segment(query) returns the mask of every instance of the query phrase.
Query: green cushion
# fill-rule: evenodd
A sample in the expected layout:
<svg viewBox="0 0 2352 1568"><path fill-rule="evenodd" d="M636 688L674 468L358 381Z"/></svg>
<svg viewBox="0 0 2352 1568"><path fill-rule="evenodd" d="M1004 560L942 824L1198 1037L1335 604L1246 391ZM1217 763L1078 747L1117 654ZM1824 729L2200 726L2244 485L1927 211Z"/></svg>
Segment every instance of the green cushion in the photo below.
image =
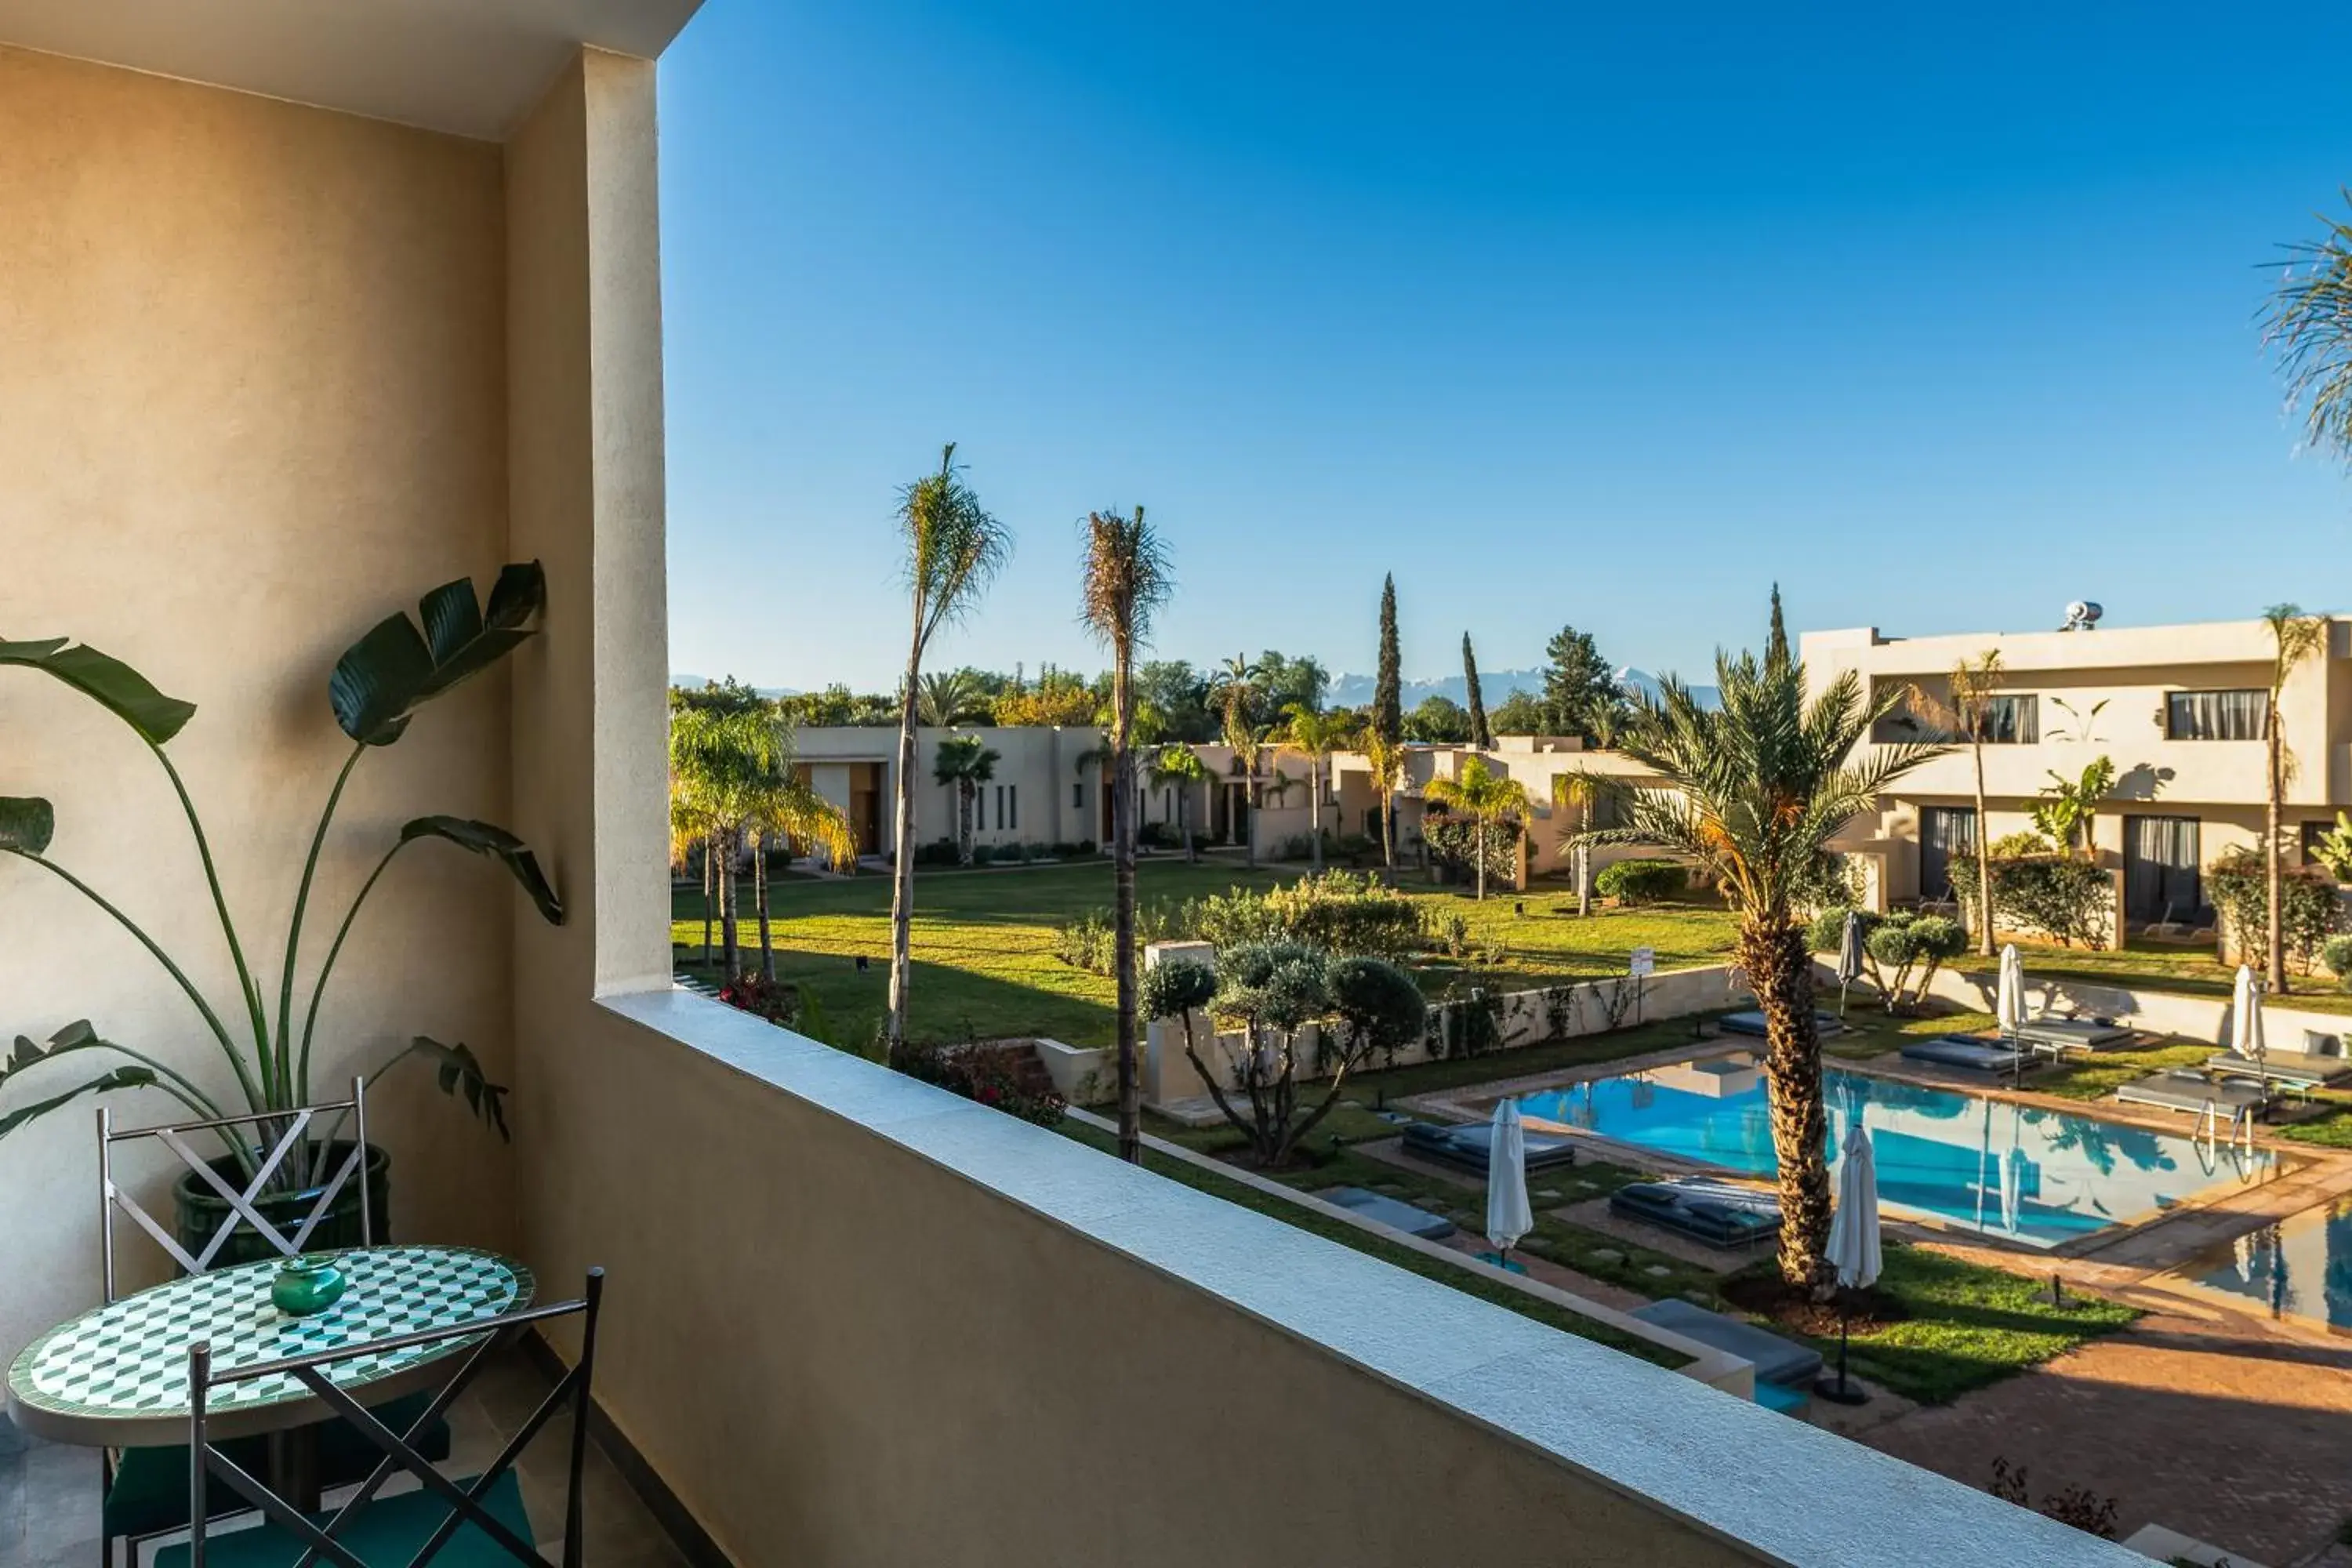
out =
<svg viewBox="0 0 2352 1568"><path fill-rule="evenodd" d="M102 1525L108 1539L147 1535L183 1528L189 1522L189 1450L184 1444L170 1447L129 1448L121 1451L114 1482L103 1502ZM338 1418L319 1424L320 1486L330 1488L363 1481L384 1455L348 1424ZM374 1415L396 1431L405 1432L430 1404L431 1394L419 1393L374 1407ZM257 1478L266 1479L267 1438L256 1436L219 1445L232 1460ZM418 1450L429 1461L447 1458L451 1438L446 1419L436 1419L419 1438ZM216 1481L208 1489L215 1518L248 1510L242 1498Z"/></svg>
<svg viewBox="0 0 2352 1568"><path fill-rule="evenodd" d="M404 1568L452 1510L438 1494L419 1490L372 1501L337 1538L372 1568ZM274 1525L265 1525L206 1536L207 1568L291 1568L306 1549L293 1535ZM516 1568L517 1557L469 1521L460 1526L433 1560L434 1568ZM510 1469L500 1476L482 1500L487 1511L535 1547L515 1472ZM183 1542L161 1549L152 1559L154 1568L187 1568L191 1548ZM322 1528L332 1513L312 1517Z"/></svg>

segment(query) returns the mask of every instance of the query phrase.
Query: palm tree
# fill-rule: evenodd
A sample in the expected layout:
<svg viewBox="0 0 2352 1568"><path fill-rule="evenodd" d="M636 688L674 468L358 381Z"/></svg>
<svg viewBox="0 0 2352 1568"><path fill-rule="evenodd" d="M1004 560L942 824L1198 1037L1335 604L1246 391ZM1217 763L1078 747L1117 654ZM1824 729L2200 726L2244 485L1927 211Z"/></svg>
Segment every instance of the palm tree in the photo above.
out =
<svg viewBox="0 0 2352 1568"><path fill-rule="evenodd" d="M674 865L683 868L699 849L703 888L701 963L707 970L712 960L713 923L716 912L717 855L712 844L716 824L707 804L673 764L670 779L671 855Z"/></svg>
<svg viewBox="0 0 2352 1568"><path fill-rule="evenodd" d="M1281 746L1302 756L1308 763L1313 871L1319 874L1324 868L1322 810L1324 772L1330 754L1347 746L1355 735L1354 717L1343 711L1318 712L1301 703L1286 705L1286 724L1280 732Z"/></svg>
<svg viewBox="0 0 2352 1568"><path fill-rule="evenodd" d="M1131 519L1117 511L1091 513L1086 522L1086 550L1080 618L1112 654L1111 748L1115 982L1118 1092L1118 1151L1122 1159L1141 1163L1139 1079L1137 1071L1137 984L1135 943L1136 803L1134 657L1138 647L1148 642L1152 618L1172 592L1172 582L1164 550L1138 506Z"/></svg>
<svg viewBox="0 0 2352 1568"><path fill-rule="evenodd" d="M1593 775L1617 807L1618 825L1580 834L1589 844L1662 845L1688 856L1714 877L1739 921L1735 957L1766 1013L1768 1085L1783 1220L1780 1268L1791 1287L1821 1288L1831 1210L1819 1036L1814 1017L1811 961L1791 899L1843 827L1898 778L1948 748L1933 742L1876 746L1850 761L1874 724L1901 700L1897 690L1866 702L1857 675L1846 669L1808 703L1802 664L1717 656L1720 709L1703 708L1682 681L1669 678L1656 699L1639 698L1619 748L1657 777L1645 787L1612 775Z"/></svg>
<svg viewBox="0 0 2352 1568"><path fill-rule="evenodd" d="M729 980L740 969L736 867L746 847L753 850L755 901L761 944L763 977L774 977L764 859L772 836L807 839L826 849L836 864L855 862L855 836L845 814L794 773L792 727L764 706L756 711L734 712L691 709L673 710L670 739L673 834L686 828L702 837L706 863L706 965L709 909L717 904Z"/></svg>
<svg viewBox="0 0 2352 1568"><path fill-rule="evenodd" d="M1517 820L1530 807L1526 787L1518 781L1490 768L1484 758L1474 755L1465 761L1457 777L1433 780L1423 792L1427 801L1444 809L1470 816L1475 824L1475 897L1482 901L1486 896L1487 833L1493 824Z"/></svg>
<svg viewBox="0 0 2352 1568"><path fill-rule="evenodd" d="M1940 700L1914 684L1906 690L1909 702L1948 736L1969 745L1973 767L1974 796L1974 857L1978 887L1975 938L1979 955L1990 956L1994 951L1994 912L1990 829L1982 752L1989 731L1991 708L2003 675L1998 648L1987 648L1977 656L1957 661L1948 677L1948 700Z"/></svg>
<svg viewBox="0 0 2352 1568"><path fill-rule="evenodd" d="M2304 615L2294 604L2279 604L2265 610L2263 618L2273 637L2273 658L2269 680L2265 715L2267 808L2265 842L2266 917L2265 973L2268 988L2278 994L2288 992L2283 925L2283 808L2284 785L2294 763L2284 742L2281 710L2282 692L2294 667L2319 651L2326 642L2327 621L2322 616Z"/></svg>
<svg viewBox="0 0 2352 1568"><path fill-rule="evenodd" d="M1378 799L1384 866L1392 873L1395 866L1393 820L1393 798L1402 778L1405 750L1402 740L1386 735L1376 722L1368 728L1360 742Z"/></svg>
<svg viewBox="0 0 2352 1568"><path fill-rule="evenodd" d="M2273 347L2286 384L2289 407L2301 409L2309 442L2352 463L2352 223L2323 218L2324 237L2288 246L2289 261L2263 321L2264 342Z"/></svg>
<svg viewBox="0 0 2352 1568"><path fill-rule="evenodd" d="M1260 668L1248 660L1245 654L1236 654L1212 678L1212 700L1220 711L1222 738L1244 766L1244 804L1247 818L1245 838L1247 865L1254 869L1257 863L1258 804L1256 776L1264 742L1253 721Z"/></svg>
<svg viewBox="0 0 2352 1568"><path fill-rule="evenodd" d="M992 779L994 767L1002 753L986 746L977 735L958 735L941 739L935 752L933 776L936 784L954 789L958 809L956 839L959 864L968 866L973 863L974 806L981 786Z"/></svg>
<svg viewBox="0 0 2352 1568"><path fill-rule="evenodd" d="M771 721L773 739L745 795L745 823L753 837L754 896L763 980L775 980L767 863L771 847L800 841L822 851L830 864L854 876L856 852L856 832L845 810L818 793L793 766L792 730L786 721Z"/></svg>
<svg viewBox="0 0 2352 1568"><path fill-rule="evenodd" d="M948 728L970 721L985 715L987 704L977 674L969 668L923 675L918 704L919 722L925 727Z"/></svg>
<svg viewBox="0 0 2352 1568"><path fill-rule="evenodd" d="M906 552L905 574L911 598L911 630L908 659L902 688L893 845L895 856L892 913L892 948L885 1042L894 1062L903 1057L910 983L918 714L923 653L939 628L971 607L1010 553L1010 537L963 481L953 461L954 444L945 446L938 471L906 486L899 497L898 520Z"/></svg>
<svg viewBox="0 0 2352 1568"><path fill-rule="evenodd" d="M1595 777L1580 771L1553 777L1553 804L1556 811L1575 813L1577 831L1561 838L1560 850L1570 857L1577 886L1579 917L1590 914L1591 882L1588 843L1581 835L1591 826L1594 811L1605 795Z"/></svg>
<svg viewBox="0 0 2352 1568"><path fill-rule="evenodd" d="M1213 781L1214 775L1189 743L1174 742L1160 747L1155 753L1150 778L1154 785L1172 788L1176 805L1176 822L1188 863L1197 863L1198 856L1193 836L1188 823L1188 799L1199 785Z"/></svg>

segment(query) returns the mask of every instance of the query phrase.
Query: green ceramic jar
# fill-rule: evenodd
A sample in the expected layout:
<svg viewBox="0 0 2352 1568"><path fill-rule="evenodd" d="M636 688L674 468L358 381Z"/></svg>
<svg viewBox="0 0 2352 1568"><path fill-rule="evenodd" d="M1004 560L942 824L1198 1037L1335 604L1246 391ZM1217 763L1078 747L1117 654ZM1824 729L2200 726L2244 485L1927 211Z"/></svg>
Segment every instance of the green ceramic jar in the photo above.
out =
<svg viewBox="0 0 2352 1568"><path fill-rule="evenodd" d="M320 1254L289 1258L281 1266L273 1281L270 1296L274 1305L282 1312L294 1318L312 1315L329 1309L343 1296L348 1279L336 1266L334 1256Z"/></svg>

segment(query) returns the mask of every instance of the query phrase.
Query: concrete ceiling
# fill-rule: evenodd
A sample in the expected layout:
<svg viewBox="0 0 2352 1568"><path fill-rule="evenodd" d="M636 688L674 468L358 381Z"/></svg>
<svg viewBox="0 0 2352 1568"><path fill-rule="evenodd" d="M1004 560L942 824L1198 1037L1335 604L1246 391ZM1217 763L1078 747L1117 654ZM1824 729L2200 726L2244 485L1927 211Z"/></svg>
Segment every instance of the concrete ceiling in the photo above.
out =
<svg viewBox="0 0 2352 1568"><path fill-rule="evenodd" d="M519 122L577 47L584 44L646 58L657 58L697 10L701 0L0 0L0 42L272 96L480 139L499 139Z"/></svg>

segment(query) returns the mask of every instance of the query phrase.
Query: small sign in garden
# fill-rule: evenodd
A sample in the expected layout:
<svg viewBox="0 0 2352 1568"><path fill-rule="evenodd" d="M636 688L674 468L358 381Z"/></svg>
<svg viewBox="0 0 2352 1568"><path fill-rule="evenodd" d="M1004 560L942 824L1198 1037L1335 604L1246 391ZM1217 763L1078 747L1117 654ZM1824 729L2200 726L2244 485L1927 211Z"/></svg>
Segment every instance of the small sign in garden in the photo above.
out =
<svg viewBox="0 0 2352 1568"><path fill-rule="evenodd" d="M1646 946L1633 948L1629 955L1629 974L1634 977L1644 977L1654 974L1655 968L1655 948Z"/></svg>

